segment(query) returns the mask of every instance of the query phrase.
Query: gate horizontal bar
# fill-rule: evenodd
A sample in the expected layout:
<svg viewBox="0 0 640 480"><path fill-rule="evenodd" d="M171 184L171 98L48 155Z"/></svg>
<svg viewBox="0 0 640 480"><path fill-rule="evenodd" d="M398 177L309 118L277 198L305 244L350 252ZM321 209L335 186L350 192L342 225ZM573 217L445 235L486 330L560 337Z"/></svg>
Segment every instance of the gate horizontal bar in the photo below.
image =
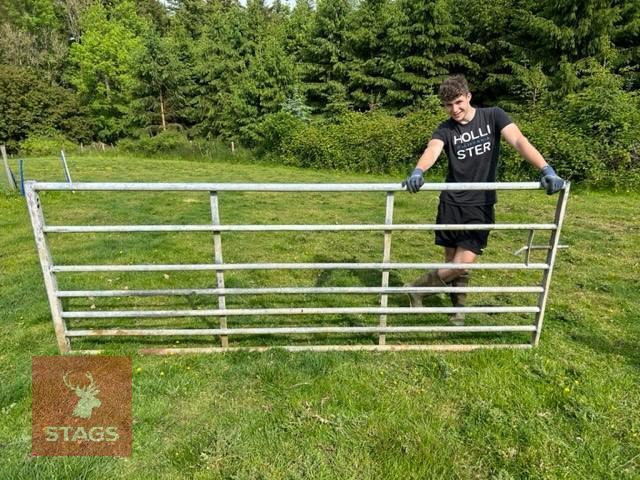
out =
<svg viewBox="0 0 640 480"><path fill-rule="evenodd" d="M92 336L196 336L237 335L286 334L348 333L409 333L466 332L476 333L487 332L535 332L535 325L504 325L502 326L389 326L383 327L377 326L355 327L298 327L266 328L237 328L215 329L97 329L71 330L67 331L67 336L71 337Z"/></svg>
<svg viewBox="0 0 640 480"><path fill-rule="evenodd" d="M348 225L321 225L314 225L167 225L109 225L97 226L47 226L42 229L46 233L121 233L144 232L266 232L293 231L422 231L467 230L471 231L482 230L556 230L556 224L398 224L392 225L378 224L366 225L362 224Z"/></svg>
<svg viewBox="0 0 640 480"><path fill-rule="evenodd" d="M290 352L301 352L308 351L319 352L342 351L373 351L384 352L407 351L445 351L464 352L485 349L530 349L534 347L529 343L522 344L406 344L362 345L300 345L228 347L194 347L172 348L141 348L137 350L140 355L176 355L233 352L239 351L250 352L265 352L271 350L282 350ZM104 353L104 350L94 349L90 350L83 349L69 351L73 354L86 355L98 355Z"/></svg>
<svg viewBox="0 0 640 480"><path fill-rule="evenodd" d="M74 183L72 187L69 183L53 182L27 182L31 188L40 191L50 190L55 191L153 191L218 191L277 192L384 192L407 191L400 182L394 183L315 184L308 184L250 183L143 183L121 182L90 182ZM420 190L427 191L478 190L541 190L540 182L473 182L471 183L425 183Z"/></svg>
<svg viewBox="0 0 640 480"><path fill-rule="evenodd" d="M438 313L539 313L539 306L489 306L487 307L420 307L416 308L406 307L303 307L277 308L233 309L172 310L160 310L92 311L68 311L62 313L62 317L67 319L76 318L151 318L184 317L227 316L250 315L304 315L327 314L415 314Z"/></svg>
<svg viewBox="0 0 640 480"><path fill-rule="evenodd" d="M187 271L242 270L273 270L277 269L286 270L314 269L327 270L347 269L352 270L381 270L404 269L449 269L453 268L481 270L486 269L501 270L505 269L528 270L543 270L548 269L548 264L540 263L531 264L519 263L489 263L481 264L459 263L252 263L244 264L170 264L124 265L61 265L51 267L51 272L135 272L146 271L150 272L165 271Z"/></svg>
<svg viewBox="0 0 640 480"><path fill-rule="evenodd" d="M145 290L96 290L56 291L57 297L119 297L142 296L205 295L248 295L271 294L403 294L411 292L422 293L540 293L544 290L540 285L530 287L384 287L277 287L255 288L221 288L199 289L167 289Z"/></svg>

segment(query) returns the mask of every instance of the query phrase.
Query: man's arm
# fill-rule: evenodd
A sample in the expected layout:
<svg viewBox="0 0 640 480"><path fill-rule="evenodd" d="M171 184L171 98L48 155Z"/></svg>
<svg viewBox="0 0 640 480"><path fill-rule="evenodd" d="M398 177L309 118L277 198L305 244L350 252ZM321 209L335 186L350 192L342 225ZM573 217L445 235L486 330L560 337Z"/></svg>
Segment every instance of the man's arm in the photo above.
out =
<svg viewBox="0 0 640 480"><path fill-rule="evenodd" d="M416 164L416 168L420 168L423 172L429 169L434 164L441 153L443 149L444 145L444 141L437 139L431 139L429 142L427 147Z"/></svg>
<svg viewBox="0 0 640 480"><path fill-rule="evenodd" d="M524 159L542 172L541 186L546 190L547 194L552 194L557 192L564 187L564 180L558 176L552 167L548 164L540 153L528 140L522 133L515 123L511 123L502 129L501 133L508 143L513 146Z"/></svg>
<svg viewBox="0 0 640 480"><path fill-rule="evenodd" d="M434 164L442 151L444 144L443 140L435 139L431 139L429 142L427 147L416 164L416 166L410 176L405 179L402 183L410 193L417 193L424 184L424 180L423 173L427 170Z"/></svg>
<svg viewBox="0 0 640 480"><path fill-rule="evenodd" d="M528 140L522 133L515 123L511 123L502 129L501 133L507 142L515 148L522 157L539 170L541 170L548 164L540 153Z"/></svg>

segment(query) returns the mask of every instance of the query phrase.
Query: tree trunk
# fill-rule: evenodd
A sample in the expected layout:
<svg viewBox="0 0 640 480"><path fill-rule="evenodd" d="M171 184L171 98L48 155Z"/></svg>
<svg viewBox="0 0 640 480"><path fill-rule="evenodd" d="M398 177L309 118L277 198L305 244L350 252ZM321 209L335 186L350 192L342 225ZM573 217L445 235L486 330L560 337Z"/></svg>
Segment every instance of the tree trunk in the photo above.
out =
<svg viewBox="0 0 640 480"><path fill-rule="evenodd" d="M162 93L162 90L160 90L160 104L161 118L161 122L163 131L166 131L166 125L164 107L164 101Z"/></svg>

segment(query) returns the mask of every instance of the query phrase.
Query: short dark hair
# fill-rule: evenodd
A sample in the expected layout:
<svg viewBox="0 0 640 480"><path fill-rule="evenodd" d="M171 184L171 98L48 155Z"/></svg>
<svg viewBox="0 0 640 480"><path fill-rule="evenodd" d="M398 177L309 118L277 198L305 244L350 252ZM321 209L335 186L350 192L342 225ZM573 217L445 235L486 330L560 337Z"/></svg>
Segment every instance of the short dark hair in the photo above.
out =
<svg viewBox="0 0 640 480"><path fill-rule="evenodd" d="M449 102L462 95L470 93L468 85L464 75L459 74L457 75L450 76L444 80L440 86L438 96L442 102Z"/></svg>

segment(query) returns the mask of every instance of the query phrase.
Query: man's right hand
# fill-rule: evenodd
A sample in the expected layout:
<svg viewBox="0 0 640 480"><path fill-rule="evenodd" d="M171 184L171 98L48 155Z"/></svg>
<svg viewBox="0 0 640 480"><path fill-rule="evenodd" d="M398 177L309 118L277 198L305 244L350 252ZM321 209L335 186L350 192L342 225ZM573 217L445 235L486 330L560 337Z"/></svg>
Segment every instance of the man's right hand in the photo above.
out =
<svg viewBox="0 0 640 480"><path fill-rule="evenodd" d="M402 186L407 188L407 191L411 193L417 193L424 184L424 176L423 178L424 171L421 169L416 167L413 171L410 176L409 176L402 182Z"/></svg>

